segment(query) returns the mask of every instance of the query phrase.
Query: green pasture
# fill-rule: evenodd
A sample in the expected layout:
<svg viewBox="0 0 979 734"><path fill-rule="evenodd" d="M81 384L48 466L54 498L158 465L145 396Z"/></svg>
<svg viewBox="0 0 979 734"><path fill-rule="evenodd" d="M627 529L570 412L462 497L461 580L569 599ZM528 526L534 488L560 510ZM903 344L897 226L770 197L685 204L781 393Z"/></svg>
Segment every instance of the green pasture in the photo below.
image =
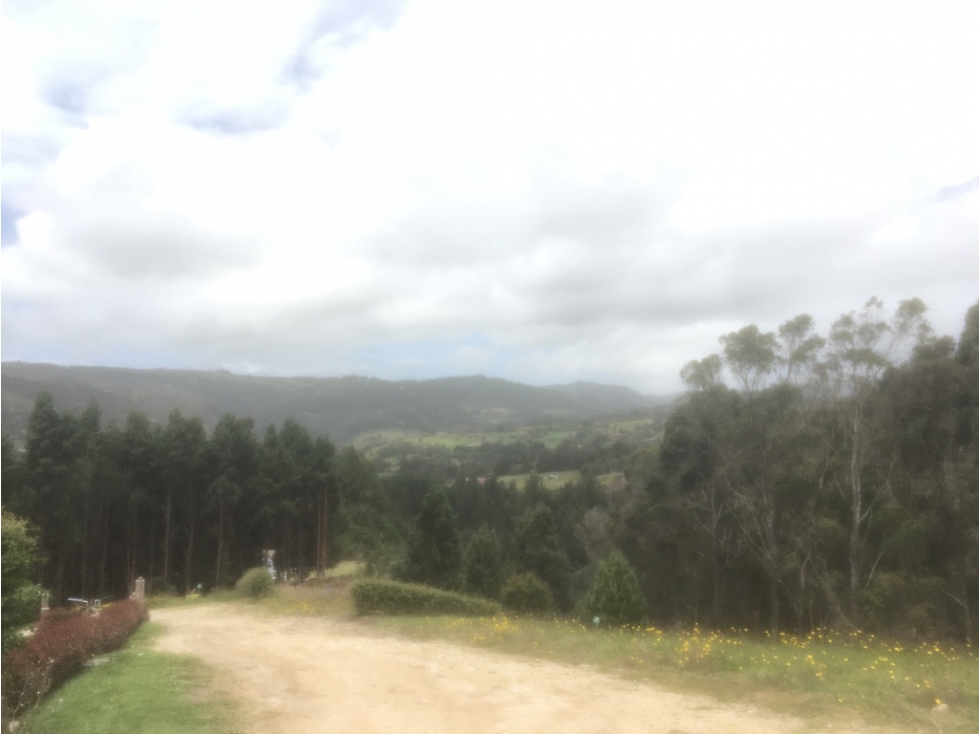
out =
<svg viewBox="0 0 979 734"><path fill-rule="evenodd" d="M575 482L579 480L581 476L580 471L575 470L571 471L545 472L537 474L542 480L545 489L552 490L559 489L569 482ZM523 490L528 480L532 476L529 472L524 474L508 475L498 477L498 481L508 484L513 481L518 489Z"/></svg>
<svg viewBox="0 0 979 734"><path fill-rule="evenodd" d="M476 447L486 443L513 443L528 437L524 431L449 432L424 433L417 431L391 430L378 430L360 434L353 441L354 448L372 455L386 447L400 444L422 448L427 447L443 447L451 450L457 447Z"/></svg>
<svg viewBox="0 0 979 734"><path fill-rule="evenodd" d="M537 475L541 477L545 490L555 490L559 489L569 482L574 483L580 481L582 475L579 470L570 471L542 472ZM518 489L523 490L528 480L532 475L528 473L523 474L499 476L498 481L505 483L514 482ZM599 484L607 487L624 475L620 472L598 475L596 478Z"/></svg>
<svg viewBox="0 0 979 734"><path fill-rule="evenodd" d="M608 430L614 433L632 433L637 431L646 432L654 429L656 421L650 418L619 421L613 421L606 424Z"/></svg>

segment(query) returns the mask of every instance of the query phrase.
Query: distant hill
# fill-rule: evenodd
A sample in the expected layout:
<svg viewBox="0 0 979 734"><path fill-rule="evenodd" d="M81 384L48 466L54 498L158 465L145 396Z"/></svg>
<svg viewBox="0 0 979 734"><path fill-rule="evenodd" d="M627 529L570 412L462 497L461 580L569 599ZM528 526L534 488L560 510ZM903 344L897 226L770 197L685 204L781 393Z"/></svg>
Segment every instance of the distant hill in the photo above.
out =
<svg viewBox="0 0 979 734"><path fill-rule="evenodd" d="M259 431L290 416L304 425L315 435L326 435L342 446L364 431L396 428L423 431L489 429L499 426L523 425L558 417L579 418L642 409L669 402L670 398L644 396L628 388L582 382L566 385L537 387L481 376L398 381L352 376L334 378L245 376L224 371L156 370L97 367L74 367L8 361L2 364L2 429L22 438L35 396L40 390L52 393L57 408L78 413L94 399L99 405L105 422L112 420L121 425L131 411L142 411L153 421L164 422L172 409L199 416L209 430L225 412L254 418Z"/></svg>

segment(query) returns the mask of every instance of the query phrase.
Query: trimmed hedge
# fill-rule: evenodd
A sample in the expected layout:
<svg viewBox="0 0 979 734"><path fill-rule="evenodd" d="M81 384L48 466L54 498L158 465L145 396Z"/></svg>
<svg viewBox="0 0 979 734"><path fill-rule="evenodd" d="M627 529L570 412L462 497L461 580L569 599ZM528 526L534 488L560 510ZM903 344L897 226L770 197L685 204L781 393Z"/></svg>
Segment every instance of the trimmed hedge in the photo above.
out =
<svg viewBox="0 0 979 734"><path fill-rule="evenodd" d="M249 598L256 599L268 596L273 592L274 580L270 571L266 566L251 568L243 574L236 584L236 591Z"/></svg>
<svg viewBox="0 0 979 734"><path fill-rule="evenodd" d="M384 615L449 615L472 616L493 616L501 612L500 604L485 599L473 597L420 585L373 578L366 578L355 582L351 588L355 609L359 615L379 614Z"/></svg>
<svg viewBox="0 0 979 734"><path fill-rule="evenodd" d="M545 614L554 610L555 603L549 586L531 571L512 575L505 584L501 593L501 601L506 609L518 614L537 615Z"/></svg>
<svg viewBox="0 0 979 734"><path fill-rule="evenodd" d="M80 612L53 611L39 623L33 635L21 646L6 653L2 659L2 689L4 713L14 717L36 705L49 692L79 672L90 658L121 647L132 633L148 616L145 605L141 601L127 600L104 607L98 616L89 616Z"/></svg>

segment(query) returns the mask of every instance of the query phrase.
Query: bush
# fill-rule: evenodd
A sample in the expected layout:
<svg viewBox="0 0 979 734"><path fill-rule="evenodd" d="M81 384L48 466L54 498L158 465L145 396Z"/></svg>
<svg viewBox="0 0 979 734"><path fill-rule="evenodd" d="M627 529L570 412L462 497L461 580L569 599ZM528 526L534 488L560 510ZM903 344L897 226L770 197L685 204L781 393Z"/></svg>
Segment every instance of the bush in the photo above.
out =
<svg viewBox="0 0 979 734"><path fill-rule="evenodd" d="M249 570L245 572L236 584L236 591L249 598L256 599L268 596L272 593L274 582L273 578L268 568L261 566Z"/></svg>
<svg viewBox="0 0 979 734"><path fill-rule="evenodd" d="M533 573L529 572L512 575L504 585L501 594L501 598L504 608L519 614L544 614L554 609L554 600L548 585Z"/></svg>
<svg viewBox="0 0 979 734"><path fill-rule="evenodd" d="M90 616L81 612L53 612L39 623L35 632L23 646L12 650L2 657L2 684L4 713L15 716L34 706L51 690L60 685L82 669L86 661L92 657L121 647L132 633L148 616L145 605L141 601L127 600L104 607L98 616Z"/></svg>
<svg viewBox="0 0 979 734"><path fill-rule="evenodd" d="M492 616L500 612L500 605L487 600L425 586L373 578L365 578L355 582L352 586L352 595L356 611L360 615L378 614L393 615L427 615Z"/></svg>
<svg viewBox="0 0 979 734"><path fill-rule="evenodd" d="M0 607L0 652L4 652L19 643L19 629L37 619L42 590L32 583L33 570L38 557L36 540L29 523L3 510L0 537L2 565L0 569L0 587L2 594Z"/></svg>
<svg viewBox="0 0 979 734"><path fill-rule="evenodd" d="M609 626L619 626L640 623L646 614L647 605L640 589L638 579L630 564L620 552L614 551L599 567L592 590L581 603L581 614L587 624L597 617L600 623Z"/></svg>

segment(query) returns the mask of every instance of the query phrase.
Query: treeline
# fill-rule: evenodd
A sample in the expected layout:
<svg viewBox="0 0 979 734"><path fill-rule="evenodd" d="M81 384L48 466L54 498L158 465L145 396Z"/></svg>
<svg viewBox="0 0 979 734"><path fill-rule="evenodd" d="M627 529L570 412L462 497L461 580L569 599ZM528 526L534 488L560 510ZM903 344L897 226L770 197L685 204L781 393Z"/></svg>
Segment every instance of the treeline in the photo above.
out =
<svg viewBox="0 0 979 734"><path fill-rule="evenodd" d="M658 622L761 629L855 627L909 636L972 639L979 601L979 303L969 310L960 340L932 335L920 300L905 301L890 315L873 299L861 311L845 314L820 336L808 316L793 318L771 334L750 326L722 337L720 353L688 364L681 373L690 388L667 421L659 445L575 441L564 460L585 467L581 480L549 492L535 473L522 491L498 480L492 470L539 462L542 451L513 446L468 465L450 455L402 462L398 471L383 477L363 454L314 437L291 419L257 437L252 419L224 415L209 436L198 420L174 412L164 426L132 413L123 427L102 424L95 405L77 416L56 411L48 394L37 396L22 454L3 441L3 504L37 527L45 561L38 581L57 596L125 594L138 574L150 578L154 591L230 585L268 549L275 549L277 566L305 576L344 558L359 558L401 577L493 595L510 574L531 572L546 583L557 606L570 612L591 587L597 567L618 548L639 576L650 618ZM595 477L599 467L625 465L625 481L603 487ZM565 469L558 446L537 471ZM478 570L493 567L490 580Z"/></svg>
<svg viewBox="0 0 979 734"><path fill-rule="evenodd" d="M753 325L721 338L722 353L689 363L681 373L691 390L668 422L659 452L636 467L645 488L619 522L643 529L628 539L627 555L645 574L648 599L661 616L767 628L861 627L912 636L973 638L979 592L979 303L969 310L960 340L932 335L920 300L903 301L892 315L874 298L860 312L842 315L824 338L814 332L812 319L802 315L765 334ZM720 378L726 369L738 388L727 387Z"/></svg>
<svg viewBox="0 0 979 734"><path fill-rule="evenodd" d="M362 533L359 522L377 522L366 534L374 537L385 533L385 514L372 466L353 450L337 452L328 438L312 438L304 427L290 420L268 427L259 441L252 419L225 414L208 436L199 418L172 412L164 426L152 424L142 413L131 413L123 426L103 425L95 403L79 415L55 410L50 394L40 393L30 416L25 450L18 454L6 435L3 441L3 507L33 523L44 563L38 581L61 603L67 596L98 597L128 595L137 576L147 577L153 592L231 586L244 570L260 564L263 549L275 549L277 565L303 575L324 569L333 561L342 537Z"/></svg>

